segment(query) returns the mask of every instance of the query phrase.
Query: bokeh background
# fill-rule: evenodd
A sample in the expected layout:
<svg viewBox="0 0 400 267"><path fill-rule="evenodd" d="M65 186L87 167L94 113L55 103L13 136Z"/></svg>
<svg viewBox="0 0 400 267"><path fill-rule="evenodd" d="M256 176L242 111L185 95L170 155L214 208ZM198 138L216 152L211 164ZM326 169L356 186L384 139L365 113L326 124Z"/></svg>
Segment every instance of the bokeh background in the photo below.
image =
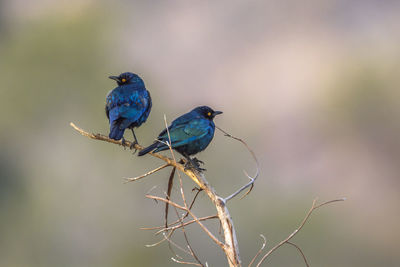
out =
<svg viewBox="0 0 400 267"><path fill-rule="evenodd" d="M163 206L145 198L145 192L162 195L166 187L169 169L135 183L124 184L122 178L136 176L162 164L159 160L149 157L138 158L120 147L82 137L68 125L71 121L90 131L108 134L108 125L104 110L105 96L116 85L106 77L128 71L139 73L153 97L154 106L147 123L136 132L141 143L149 144L164 126L163 114L169 121L196 106L206 104L225 113L216 118L216 124L233 134L245 139L254 150L261 162L261 175L252 193L242 200L235 199L228 204L236 226L243 264L247 265L261 245L260 233L267 237L269 248L295 230L316 196L321 201L344 197L348 200L318 210L294 240L303 250L312 266L399 266L400 179L400 92L400 1L352 1L339 0L287 1L98 1L84 0L55 1L0 0L0 7L0 126L0 266L178 266L169 259L173 256L165 243L151 249L144 246L161 239L138 228L163 224ZM221 195L227 195L247 181L241 170L254 173L254 164L245 149L238 143L217 132L214 141L199 157L206 162L208 180ZM198 227L189 227L189 237L201 260L212 266L226 266L226 259ZM304 266L301 257L293 247L281 247L263 266ZM206 196L201 195L195 210L200 216L215 213ZM186 179L187 196L194 184Z"/></svg>

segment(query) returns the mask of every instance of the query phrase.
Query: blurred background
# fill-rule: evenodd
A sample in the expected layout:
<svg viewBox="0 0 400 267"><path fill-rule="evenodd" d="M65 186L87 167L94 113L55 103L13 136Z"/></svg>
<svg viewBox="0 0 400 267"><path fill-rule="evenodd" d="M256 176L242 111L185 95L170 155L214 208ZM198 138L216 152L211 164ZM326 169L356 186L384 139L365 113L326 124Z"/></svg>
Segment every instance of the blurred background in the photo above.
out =
<svg viewBox="0 0 400 267"><path fill-rule="evenodd" d="M104 113L105 96L116 84L106 77L128 71L139 73L152 95L154 105L148 121L135 132L142 144L149 144L164 127L163 114L169 121L199 105L208 105L225 113L215 119L216 124L232 134L245 139L254 150L261 163L261 174L252 193L242 200L234 199L228 204L237 232L243 265L247 265L261 246L260 234L266 235L269 248L286 237L298 226L316 196L321 201L344 197L348 200L319 209L293 241L302 248L312 266L399 266L400 182L400 102L398 86L400 82L400 2L371 0L281 1L96 1L0 0L0 73L1 77L0 150L0 266L177 266L166 243L150 248L144 247L161 239L139 228L163 224L163 206L145 198L147 191L161 196L166 189L169 170L165 169L157 174L135 183L123 184L123 178L137 176L163 163L149 156L139 158L118 146L82 137L69 126L70 121L87 130L108 134L108 122ZM223 197L247 182L242 169L254 174L254 164L244 147L218 132L207 150L197 156L206 162L208 180ZM226 259L219 250L197 226L188 227L189 237L200 259L212 266L227 266ZM273 254L262 266L305 266L294 247L284 246ZM194 209L199 216L210 215L216 212L202 193ZM187 196L192 197L193 182L185 178ZM208 226L217 231L219 226L210 222ZM177 234L176 241L182 245L182 238ZM132 139L130 132L125 133L126 139Z"/></svg>

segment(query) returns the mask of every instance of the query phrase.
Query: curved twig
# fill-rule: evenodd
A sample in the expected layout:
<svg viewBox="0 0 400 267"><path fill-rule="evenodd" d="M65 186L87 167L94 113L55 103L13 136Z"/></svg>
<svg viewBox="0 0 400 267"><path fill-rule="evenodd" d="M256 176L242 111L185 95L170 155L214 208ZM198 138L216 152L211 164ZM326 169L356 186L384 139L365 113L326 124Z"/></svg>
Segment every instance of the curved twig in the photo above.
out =
<svg viewBox="0 0 400 267"><path fill-rule="evenodd" d="M163 236L165 237L161 240L155 243L151 244L145 245L145 247L154 247L158 245L167 240L168 240L168 239L172 234L174 232L170 232L169 234L168 232L168 237L167 239L165 232Z"/></svg>
<svg viewBox="0 0 400 267"><path fill-rule="evenodd" d="M253 151L244 140L243 140L228 133L220 128L220 127L216 126L216 128L222 132L226 136L238 141L242 143L250 153L256 164L256 172L253 178L244 170L244 173L250 181L235 192L229 196L225 198L226 202L237 196L239 194L246 189L249 188L249 189L241 198L241 199L250 193L253 189L255 180L258 178L260 171L258 159Z"/></svg>
<svg viewBox="0 0 400 267"><path fill-rule="evenodd" d="M266 245L266 239L264 235L260 234L261 238L262 236L263 241L262 245L258 252L257 253L253 258L249 264L248 267L252 267L251 266L254 262L256 259L261 253L264 249Z"/></svg>
<svg viewBox="0 0 400 267"><path fill-rule="evenodd" d="M309 265L306 257L305 256L305 255L301 249L300 247L295 244L291 242L287 241L286 243L295 247L299 252L302 256L305 263L307 267L309 267Z"/></svg>

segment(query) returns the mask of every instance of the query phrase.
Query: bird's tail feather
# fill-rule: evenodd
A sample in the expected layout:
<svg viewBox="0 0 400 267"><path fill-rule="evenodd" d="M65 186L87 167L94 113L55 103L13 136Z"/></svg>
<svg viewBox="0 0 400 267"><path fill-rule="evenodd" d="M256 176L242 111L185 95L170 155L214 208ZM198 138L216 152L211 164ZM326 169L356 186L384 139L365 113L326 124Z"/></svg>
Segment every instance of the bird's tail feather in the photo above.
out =
<svg viewBox="0 0 400 267"><path fill-rule="evenodd" d="M142 156L152 151L157 148L157 147L160 143L158 142L156 142L151 145L145 148L138 153L138 156Z"/></svg>
<svg viewBox="0 0 400 267"><path fill-rule="evenodd" d="M120 129L119 125L120 124L115 121L113 121L110 125L110 129L109 138L116 140L120 140L123 136L125 129Z"/></svg>

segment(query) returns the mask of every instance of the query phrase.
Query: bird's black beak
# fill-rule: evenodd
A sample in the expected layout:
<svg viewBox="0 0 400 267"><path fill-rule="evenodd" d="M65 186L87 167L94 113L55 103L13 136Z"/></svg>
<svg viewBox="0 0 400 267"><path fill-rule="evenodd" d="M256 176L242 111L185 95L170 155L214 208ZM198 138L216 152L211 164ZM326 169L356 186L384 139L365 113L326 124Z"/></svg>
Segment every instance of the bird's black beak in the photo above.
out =
<svg viewBox="0 0 400 267"><path fill-rule="evenodd" d="M213 113L213 117L214 116L224 113L221 111L214 111Z"/></svg>
<svg viewBox="0 0 400 267"><path fill-rule="evenodd" d="M120 82L120 80L118 76L109 76L109 79L116 80L114 81Z"/></svg>

